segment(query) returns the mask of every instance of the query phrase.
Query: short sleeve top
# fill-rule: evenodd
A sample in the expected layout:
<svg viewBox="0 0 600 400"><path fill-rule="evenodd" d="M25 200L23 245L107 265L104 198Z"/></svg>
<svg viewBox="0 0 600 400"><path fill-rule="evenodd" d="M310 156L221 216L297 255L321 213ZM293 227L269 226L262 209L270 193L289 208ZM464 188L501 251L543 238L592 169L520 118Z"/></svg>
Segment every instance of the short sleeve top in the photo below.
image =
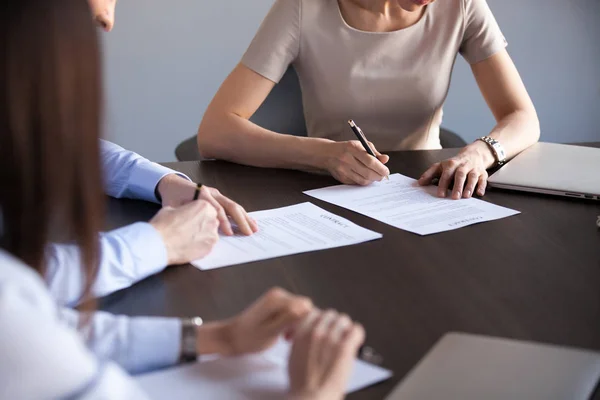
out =
<svg viewBox="0 0 600 400"><path fill-rule="evenodd" d="M356 29L346 24L336 0L276 0L242 59L242 64L276 84L292 64L299 76L308 135L340 141L355 139L346 122L351 117L380 151L440 148L439 131L443 113L442 108L448 92L452 71L457 55L461 54L470 64L478 63L504 49L507 43L486 1L482 0L441 0L428 5L421 19L411 27L391 32L367 32Z"/></svg>

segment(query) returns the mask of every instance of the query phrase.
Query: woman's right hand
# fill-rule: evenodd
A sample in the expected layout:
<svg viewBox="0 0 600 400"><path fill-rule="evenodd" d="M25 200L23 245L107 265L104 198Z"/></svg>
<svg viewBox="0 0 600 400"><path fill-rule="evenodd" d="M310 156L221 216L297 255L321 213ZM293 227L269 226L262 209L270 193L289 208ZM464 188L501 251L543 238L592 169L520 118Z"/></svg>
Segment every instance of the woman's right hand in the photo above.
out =
<svg viewBox="0 0 600 400"><path fill-rule="evenodd" d="M290 389L289 398L293 400L334 400L343 399L349 377L359 348L364 341L365 333L362 326L354 322L346 315L330 310L325 312L314 310L295 331L293 339L293 344L289 362Z"/></svg>
<svg viewBox="0 0 600 400"><path fill-rule="evenodd" d="M380 181L389 175L390 171L385 165L389 160L389 156L383 155L376 150L372 143L370 143L372 149L374 149L377 158L373 157L367 153L359 141L353 140L354 141L336 142L331 142L326 145L325 167L335 179L345 184L358 185L365 186L377 181Z"/></svg>
<svg viewBox="0 0 600 400"><path fill-rule="evenodd" d="M168 265L177 265L193 261L204 257L209 254L219 238L218 232L219 222L216 209L208 202L204 200L196 200L177 208L169 207L164 207L150 220L150 224L161 234L167 251Z"/></svg>

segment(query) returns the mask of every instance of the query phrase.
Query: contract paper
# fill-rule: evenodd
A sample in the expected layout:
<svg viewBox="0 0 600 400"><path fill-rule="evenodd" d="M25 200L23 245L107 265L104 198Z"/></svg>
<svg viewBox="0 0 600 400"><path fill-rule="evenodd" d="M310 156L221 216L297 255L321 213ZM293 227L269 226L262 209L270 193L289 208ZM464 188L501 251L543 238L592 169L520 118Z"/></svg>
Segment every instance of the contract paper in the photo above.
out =
<svg viewBox="0 0 600 400"><path fill-rule="evenodd" d="M457 229L470 225L503 218L519 214L517 211L499 206L474 198L457 200L438 198L436 195L437 187L431 186L423 187L419 186L416 180L399 174L392 174L387 181L377 182L365 187L342 185L303 192L310 196L348 209L401 229L420 235L427 235Z"/></svg>
<svg viewBox="0 0 600 400"><path fill-rule="evenodd" d="M230 237L222 235L209 256L191 263L201 270L207 270L277 257L356 244L381 238L381 234L365 229L345 219L307 202L302 204L270 210L254 212L249 214L258 222L259 231L251 236L238 235Z"/></svg>
<svg viewBox="0 0 600 400"><path fill-rule="evenodd" d="M272 349L260 354L230 358L218 358L147 374L141 375L135 378L138 383L151 398L155 400L219 399L236 400L279 400L284 399L289 387L287 365L291 346L281 339ZM354 392L390 378L392 374L390 371L356 359L352 375L347 386L347 393Z"/></svg>

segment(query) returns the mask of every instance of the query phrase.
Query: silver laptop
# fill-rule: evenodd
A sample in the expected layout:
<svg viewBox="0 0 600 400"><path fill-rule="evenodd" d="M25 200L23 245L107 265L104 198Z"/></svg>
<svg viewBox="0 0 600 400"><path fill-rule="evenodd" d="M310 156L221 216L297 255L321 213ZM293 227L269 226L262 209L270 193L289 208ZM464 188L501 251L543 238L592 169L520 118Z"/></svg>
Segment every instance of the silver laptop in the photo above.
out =
<svg viewBox="0 0 600 400"><path fill-rule="evenodd" d="M394 390L386 399L391 400L527 400L587 400L592 396L600 377L600 354L595 352L481 336L451 333L444 336L425 357Z"/></svg>
<svg viewBox="0 0 600 400"><path fill-rule="evenodd" d="M600 149L579 146L547 143L539 142L517 156L489 178L489 186L498 188L557 195L587 199L600 200Z"/></svg>

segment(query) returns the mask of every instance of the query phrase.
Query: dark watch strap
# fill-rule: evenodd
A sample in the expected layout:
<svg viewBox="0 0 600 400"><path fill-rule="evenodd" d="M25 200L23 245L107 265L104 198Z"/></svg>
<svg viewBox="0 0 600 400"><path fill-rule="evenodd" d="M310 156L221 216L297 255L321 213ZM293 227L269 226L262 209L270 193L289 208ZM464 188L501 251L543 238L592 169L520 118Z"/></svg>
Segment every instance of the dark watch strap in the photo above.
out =
<svg viewBox="0 0 600 400"><path fill-rule="evenodd" d="M180 362L184 363L195 362L198 356L197 351L197 335L198 327L203 324L202 318L198 317L186 319L181 320L181 339Z"/></svg>

